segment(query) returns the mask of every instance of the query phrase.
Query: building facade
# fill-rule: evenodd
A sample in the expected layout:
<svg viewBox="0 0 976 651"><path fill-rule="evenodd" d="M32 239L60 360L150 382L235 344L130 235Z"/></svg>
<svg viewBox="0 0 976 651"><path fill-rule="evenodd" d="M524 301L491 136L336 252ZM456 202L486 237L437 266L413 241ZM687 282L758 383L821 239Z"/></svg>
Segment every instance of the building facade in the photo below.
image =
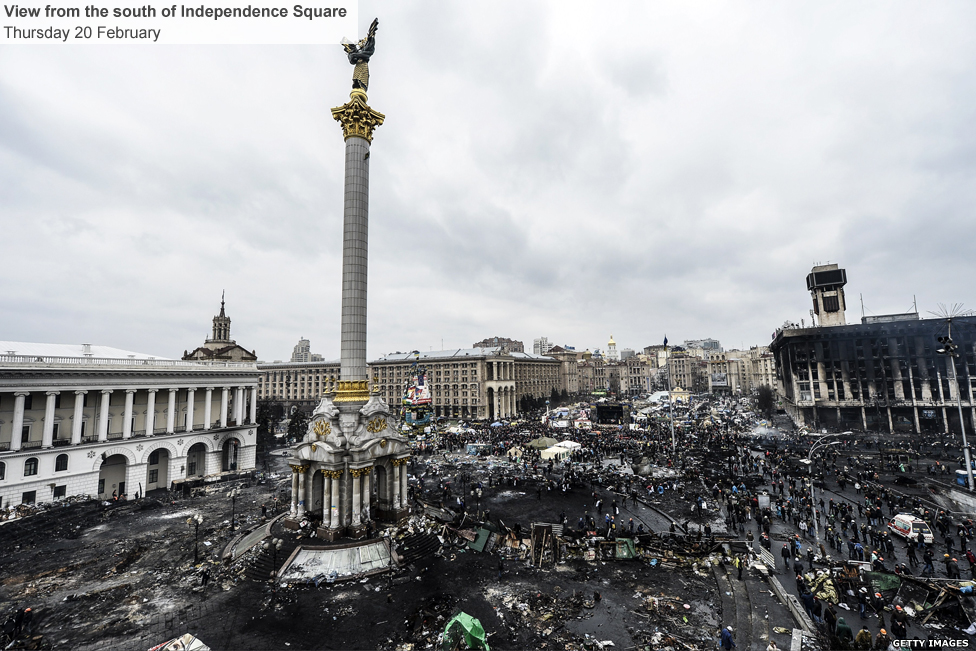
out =
<svg viewBox="0 0 976 651"><path fill-rule="evenodd" d="M206 339L204 345L190 352L184 351L183 360L190 361L221 361L244 362L255 362L257 358L255 351L249 351L236 343L231 337L231 319L225 314L225 303L222 295L220 313L213 318L212 334L210 338Z"/></svg>
<svg viewBox="0 0 976 651"><path fill-rule="evenodd" d="M959 432L957 401L961 400L967 428L976 426L973 397L976 386L976 317L954 318L952 332L960 356L955 359L940 355L938 337L947 334L946 321L942 319L919 319L917 313L862 318L862 323L812 328L784 328L776 332L769 349L774 357L778 379L782 384L782 401L795 423L817 427L885 432ZM954 361L955 381L949 366Z"/></svg>
<svg viewBox="0 0 976 651"><path fill-rule="evenodd" d="M509 352L520 353L524 352L524 346L523 342L509 338L499 337L490 337L473 344L471 348L504 348Z"/></svg>
<svg viewBox="0 0 976 651"><path fill-rule="evenodd" d="M341 380L341 365L339 360L327 361L258 363L257 368L260 372L258 380L258 400L266 400L301 406L313 406L317 404L324 392L328 381L332 380L336 381Z"/></svg>
<svg viewBox="0 0 976 651"><path fill-rule="evenodd" d="M398 404L413 373L421 369L426 371L431 391L434 416L467 419L487 419L510 418L518 415L518 401L527 397L539 399L549 397L553 390L560 391L560 362L552 357L508 351L502 347L488 347L411 353L392 353L370 363L370 373L381 397L391 404Z"/></svg>
<svg viewBox="0 0 976 651"><path fill-rule="evenodd" d="M108 500L115 494L132 496L171 486L172 482L255 468L257 371L254 363L221 361L200 362L164 359L102 346L0 342L0 409L0 506L49 501L81 494Z"/></svg>
<svg viewBox="0 0 976 651"><path fill-rule="evenodd" d="M324 361L324 358L320 355L312 353L310 349L310 340L304 338L300 338L299 342L294 348L290 361L299 363L320 362Z"/></svg>

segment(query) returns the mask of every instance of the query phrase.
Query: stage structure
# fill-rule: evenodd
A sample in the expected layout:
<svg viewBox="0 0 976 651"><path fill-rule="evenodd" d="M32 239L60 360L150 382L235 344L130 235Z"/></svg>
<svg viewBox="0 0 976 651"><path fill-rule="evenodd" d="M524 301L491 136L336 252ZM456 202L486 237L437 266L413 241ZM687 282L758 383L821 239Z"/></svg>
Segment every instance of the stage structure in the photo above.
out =
<svg viewBox="0 0 976 651"><path fill-rule="evenodd" d="M323 398L313 412L305 438L293 448L289 462L293 473L291 513L285 524L296 529L304 522L318 522L317 537L331 541L342 537L363 538L369 521L398 522L408 517L407 484L408 441L399 432L396 415L378 395L378 378L374 378L372 393L369 385L366 354L368 204L370 146L374 131L386 118L368 106L366 93L369 81L368 63L374 51L378 20L373 20L367 36L355 44L344 45L350 63L355 66L350 101L331 112L341 125L345 142L345 173L341 328L341 380L329 379Z"/></svg>

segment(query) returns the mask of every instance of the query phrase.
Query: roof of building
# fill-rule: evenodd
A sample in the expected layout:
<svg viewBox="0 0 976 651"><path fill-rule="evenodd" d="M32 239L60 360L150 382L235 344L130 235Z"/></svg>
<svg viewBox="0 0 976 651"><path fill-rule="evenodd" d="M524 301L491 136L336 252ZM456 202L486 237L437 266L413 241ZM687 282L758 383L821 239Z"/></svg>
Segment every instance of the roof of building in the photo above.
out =
<svg viewBox="0 0 976 651"><path fill-rule="evenodd" d="M468 357L480 357L500 355L503 347L486 347L484 348L466 348L435 351L405 352L390 353L379 358L374 362L391 362L440 359L452 359ZM516 359L529 360L556 361L551 357L533 353L509 351L503 354Z"/></svg>
<svg viewBox="0 0 976 651"><path fill-rule="evenodd" d="M278 361L271 362L261 361L257 362L259 368L262 369L270 367L281 368L305 368L341 365L341 359L335 359L333 360L325 360L304 362Z"/></svg>
<svg viewBox="0 0 976 651"><path fill-rule="evenodd" d="M130 358L141 359L170 359L161 356L124 350L112 347L93 344L64 344L0 341L0 355L32 356L47 357L73 357L82 358L86 357L120 359Z"/></svg>

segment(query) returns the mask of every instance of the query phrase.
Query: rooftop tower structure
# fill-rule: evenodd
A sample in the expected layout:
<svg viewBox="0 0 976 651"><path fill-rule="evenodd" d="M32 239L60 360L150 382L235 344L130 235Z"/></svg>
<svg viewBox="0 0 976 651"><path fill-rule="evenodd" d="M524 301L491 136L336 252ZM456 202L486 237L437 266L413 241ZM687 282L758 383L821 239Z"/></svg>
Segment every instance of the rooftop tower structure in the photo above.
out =
<svg viewBox="0 0 976 651"><path fill-rule="evenodd" d="M843 287L847 284L846 270L841 268L836 264L813 266L811 273L807 277L807 287L811 294L813 302L813 313L818 317L820 326L837 326L846 324L846 303Z"/></svg>

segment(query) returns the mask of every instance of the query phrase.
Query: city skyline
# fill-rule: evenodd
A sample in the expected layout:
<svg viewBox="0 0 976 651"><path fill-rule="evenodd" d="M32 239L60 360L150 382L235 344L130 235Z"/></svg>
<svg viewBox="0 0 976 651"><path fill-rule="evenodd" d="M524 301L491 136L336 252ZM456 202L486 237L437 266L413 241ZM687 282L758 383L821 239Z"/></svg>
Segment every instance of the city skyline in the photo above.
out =
<svg viewBox="0 0 976 651"><path fill-rule="evenodd" d="M974 109L973 17L962 2L891 12L882 8L811 4L774 10L759 4L708 8L624 5L612 15L547 10L545 5L440 6L362 2L361 29L376 14L388 28L369 101L388 118L373 154L369 359L409 346L421 349L460 348L494 332L530 343L535 336L592 350L610 337L636 350L664 339L715 337L727 348L768 344L776 326L809 317L810 301L802 280L816 262L837 262L849 270L848 318L860 315L860 293L870 315L906 311L916 295L922 315L942 302L973 304L966 251L950 244L968 223L973 136L966 125ZM341 193L341 138L327 110L343 102L348 66L333 47L129 48L123 58L116 49L11 48L0 64L0 162L5 210L0 220L11 243L0 265L8 289L0 296L5 340L100 344L172 358L202 343L225 288L236 340L264 360L285 359L301 335L328 359L338 350Z"/></svg>

